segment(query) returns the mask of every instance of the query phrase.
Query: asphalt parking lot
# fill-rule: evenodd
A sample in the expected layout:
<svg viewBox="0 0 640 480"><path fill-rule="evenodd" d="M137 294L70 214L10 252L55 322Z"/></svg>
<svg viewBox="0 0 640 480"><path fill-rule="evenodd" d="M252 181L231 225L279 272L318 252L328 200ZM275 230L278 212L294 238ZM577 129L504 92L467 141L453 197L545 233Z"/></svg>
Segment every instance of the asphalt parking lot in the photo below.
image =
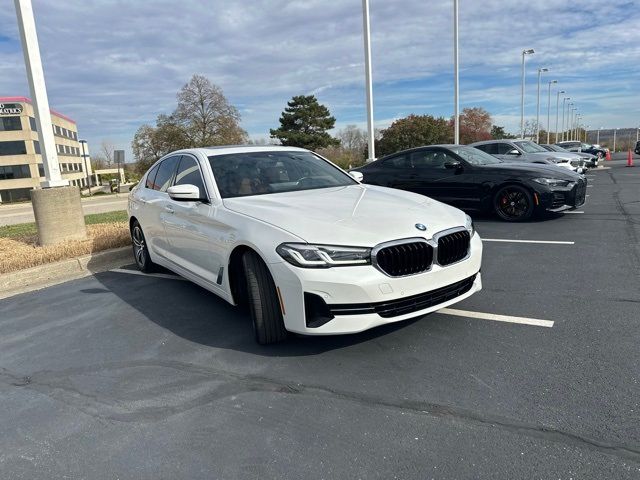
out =
<svg viewBox="0 0 640 480"><path fill-rule="evenodd" d="M587 203L575 212L547 217L524 224L506 224L489 217L475 217L476 227L485 240L483 268L484 291L453 307L461 311L436 314L352 336L307 338L295 337L281 345L262 347L253 341L249 316L187 281L164 275L150 276L115 271L0 300L0 478L23 479L325 478L444 479L470 478L613 479L640 478L640 168L625 168L623 161L612 161L610 169L590 172ZM482 314L503 315L497 320Z"/></svg>

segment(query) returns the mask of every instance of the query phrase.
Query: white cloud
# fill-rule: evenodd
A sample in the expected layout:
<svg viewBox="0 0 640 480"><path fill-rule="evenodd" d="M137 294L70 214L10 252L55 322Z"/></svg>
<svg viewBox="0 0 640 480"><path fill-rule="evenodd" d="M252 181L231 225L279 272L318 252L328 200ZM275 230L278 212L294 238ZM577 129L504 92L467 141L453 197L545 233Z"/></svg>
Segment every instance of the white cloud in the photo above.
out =
<svg viewBox="0 0 640 480"><path fill-rule="evenodd" d="M96 145L103 138L110 138L126 149L137 126L175 108L175 94L194 72L203 74L222 87L229 99L241 109L244 127L256 138L268 138L268 128L275 127L281 111L292 95L314 92L330 109L340 125L365 123L361 4L359 0L326 1L318 0L171 1L122 2L115 0L69 0L62 2L33 0L50 98L53 107L78 120L80 133ZM516 130L519 122L520 53L523 48L535 48L537 53L528 59L527 96L527 119L535 114L535 69L542 65L552 69L545 79L556 78L582 108L588 123L621 126L637 124L640 119L637 86L640 82L640 34L637 28L640 14L634 2L583 0L570 3L563 0L484 0L480 2L462 2L460 12L461 106L484 106L509 129ZM450 116L452 109L452 2L415 0L393 1L371 0L374 95L377 125L412 112ZM0 94L5 95L28 95L12 0L0 0Z"/></svg>

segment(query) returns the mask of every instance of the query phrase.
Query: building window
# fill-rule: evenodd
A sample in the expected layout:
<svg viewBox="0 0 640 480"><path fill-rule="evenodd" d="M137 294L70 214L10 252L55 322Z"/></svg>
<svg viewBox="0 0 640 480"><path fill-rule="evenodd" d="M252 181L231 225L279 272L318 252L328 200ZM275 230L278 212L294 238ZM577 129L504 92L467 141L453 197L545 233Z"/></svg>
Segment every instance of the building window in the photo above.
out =
<svg viewBox="0 0 640 480"><path fill-rule="evenodd" d="M13 165L9 166L0 166L0 180L5 180L23 178L30 178L30 170L28 165Z"/></svg>
<svg viewBox="0 0 640 480"><path fill-rule="evenodd" d="M0 131L11 131L22 130L21 122L20 117L0 117Z"/></svg>
<svg viewBox="0 0 640 480"><path fill-rule="evenodd" d="M43 164L38 164L38 167L39 177L44 177L45 175L44 167Z"/></svg>
<svg viewBox="0 0 640 480"><path fill-rule="evenodd" d="M0 198L3 203L8 203L20 201L26 201L30 200L30 190L32 189L26 188L16 189L0 190Z"/></svg>
<svg viewBox="0 0 640 480"><path fill-rule="evenodd" d="M26 154L26 146L25 141L6 141L4 142L0 142L0 155L22 155Z"/></svg>
<svg viewBox="0 0 640 480"><path fill-rule="evenodd" d="M37 132L37 123L34 117L29 117L30 127L32 131Z"/></svg>
<svg viewBox="0 0 640 480"><path fill-rule="evenodd" d="M39 141L34 141L34 150L36 154L41 154L41 151Z"/></svg>

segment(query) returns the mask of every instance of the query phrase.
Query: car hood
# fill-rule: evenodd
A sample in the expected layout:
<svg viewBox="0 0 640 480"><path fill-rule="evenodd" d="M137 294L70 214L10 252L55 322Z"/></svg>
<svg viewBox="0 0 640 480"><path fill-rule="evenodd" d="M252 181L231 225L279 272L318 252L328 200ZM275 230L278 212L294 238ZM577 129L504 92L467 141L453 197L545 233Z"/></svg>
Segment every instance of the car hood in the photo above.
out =
<svg viewBox="0 0 640 480"><path fill-rule="evenodd" d="M285 230L310 243L361 246L373 246L386 241L414 237L430 238L437 232L450 228L465 225L466 217L462 211L424 196L389 188L359 184L358 185L224 199L223 204L229 210L252 217ZM428 228L424 232L416 229L416 223L421 223Z"/></svg>
<svg viewBox="0 0 640 480"><path fill-rule="evenodd" d="M540 177L553 178L564 180L577 181L581 176L565 168L552 164L540 164L517 162L504 162L504 163L485 165L481 168L490 169L500 172L507 173L512 173L518 175L525 175L530 178Z"/></svg>

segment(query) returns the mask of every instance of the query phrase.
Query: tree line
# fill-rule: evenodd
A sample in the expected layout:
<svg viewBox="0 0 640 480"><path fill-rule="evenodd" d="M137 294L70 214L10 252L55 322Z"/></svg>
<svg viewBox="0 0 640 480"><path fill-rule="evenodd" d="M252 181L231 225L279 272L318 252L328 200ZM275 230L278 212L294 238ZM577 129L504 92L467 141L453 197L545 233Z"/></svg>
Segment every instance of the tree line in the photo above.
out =
<svg viewBox="0 0 640 480"><path fill-rule="evenodd" d="M171 114L159 114L154 125L145 124L138 129L132 141L132 148L136 163L136 169L141 175L154 162L171 151L186 148L257 143L250 140L246 131L240 127L241 117L238 109L229 102L221 89L204 76L194 75L177 94L177 107ZM325 105L320 104L314 95L297 95L288 102L279 119L279 127L270 130L270 141L276 144L305 148L316 152L328 158L343 168L354 167L364 163L368 153L366 132L354 125L349 125L339 130L333 136L329 132L334 129L336 120ZM428 115L412 115L396 120L387 128L376 130L375 137L376 156L380 157L397 151L424 145L453 143L453 119ZM464 108L460 116L460 143L466 144L486 139L514 138L503 127L493 124L491 114L482 108Z"/></svg>

